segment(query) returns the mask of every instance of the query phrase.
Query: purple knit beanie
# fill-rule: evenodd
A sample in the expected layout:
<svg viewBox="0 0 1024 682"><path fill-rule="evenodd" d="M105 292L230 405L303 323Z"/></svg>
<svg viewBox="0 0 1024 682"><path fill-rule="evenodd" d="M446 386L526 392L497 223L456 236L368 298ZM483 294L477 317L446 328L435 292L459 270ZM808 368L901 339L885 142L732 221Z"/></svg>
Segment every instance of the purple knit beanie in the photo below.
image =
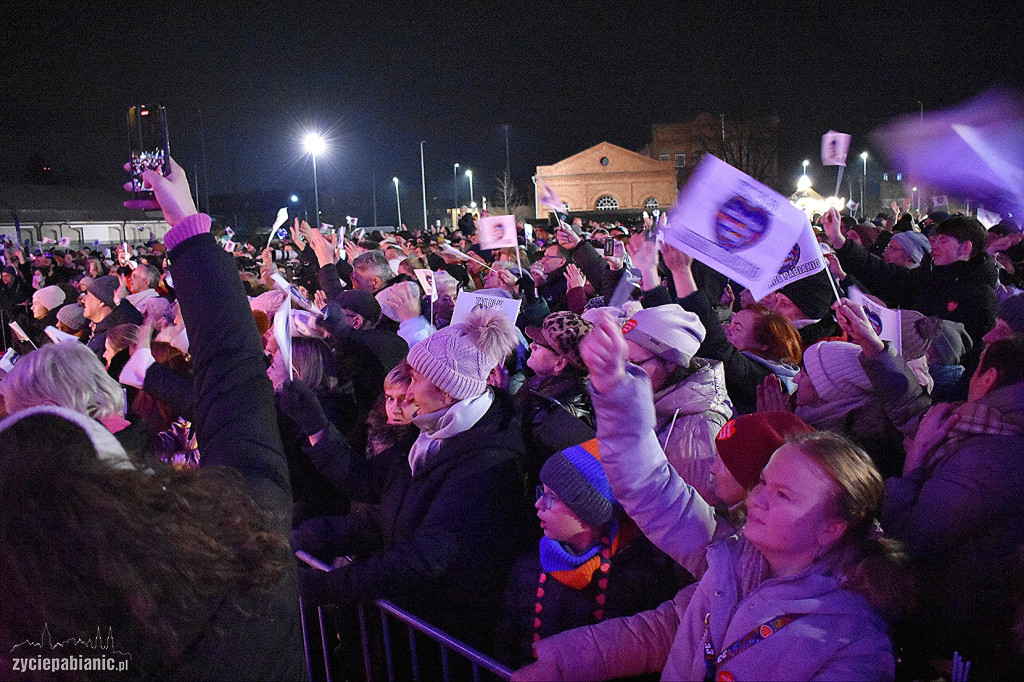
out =
<svg viewBox="0 0 1024 682"><path fill-rule="evenodd" d="M498 310L481 308L472 311L462 323L454 324L432 334L412 347L407 356L408 363L440 389L458 400L479 396L486 390L488 374L515 348L516 336L514 327Z"/></svg>

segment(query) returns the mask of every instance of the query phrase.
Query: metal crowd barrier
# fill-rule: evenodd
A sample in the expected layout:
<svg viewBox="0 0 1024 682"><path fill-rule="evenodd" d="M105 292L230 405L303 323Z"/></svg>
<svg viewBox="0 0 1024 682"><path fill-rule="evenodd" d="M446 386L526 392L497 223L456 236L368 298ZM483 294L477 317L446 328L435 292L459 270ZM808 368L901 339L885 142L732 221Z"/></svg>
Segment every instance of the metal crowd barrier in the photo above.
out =
<svg viewBox="0 0 1024 682"><path fill-rule="evenodd" d="M360 604L357 609L363 671L353 670L353 657L349 655L346 668L337 650L345 645L346 634L339 631L331 633L332 625L344 627L346 619L333 607L316 608L316 623L319 633L309 631L314 612L300 603L306 664L310 682L321 680L332 682L339 668L344 668L343 676L348 679L358 679L360 671L367 682L386 679L390 682L397 680L452 680L471 679L476 682L486 679L510 680L513 670L462 642L389 601L381 599L370 605ZM406 627L408 650L395 651L395 646L401 641L392 630L393 620ZM372 629L373 623L367 617L367 608L376 608L380 615L380 630ZM436 651L421 651L423 637L436 644ZM332 623L332 615L341 616ZM332 646L333 639L338 646Z"/></svg>

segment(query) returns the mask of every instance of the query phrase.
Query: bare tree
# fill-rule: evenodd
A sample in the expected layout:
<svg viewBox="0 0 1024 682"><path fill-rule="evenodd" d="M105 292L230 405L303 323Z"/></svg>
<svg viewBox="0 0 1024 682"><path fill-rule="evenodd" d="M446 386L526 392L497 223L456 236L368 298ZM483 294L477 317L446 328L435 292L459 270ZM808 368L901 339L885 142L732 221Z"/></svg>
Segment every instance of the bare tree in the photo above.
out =
<svg viewBox="0 0 1024 682"><path fill-rule="evenodd" d="M706 114L700 117L694 131L694 140L699 151L713 154L747 174L770 186L776 183L778 172L778 148L777 135L778 119L774 116L753 117L742 120L731 120L720 114L718 119Z"/></svg>
<svg viewBox="0 0 1024 682"><path fill-rule="evenodd" d="M516 208L524 205L523 197L514 184L507 169L506 170L504 176L495 178L495 182L498 194L498 200L502 206L506 215L514 213Z"/></svg>

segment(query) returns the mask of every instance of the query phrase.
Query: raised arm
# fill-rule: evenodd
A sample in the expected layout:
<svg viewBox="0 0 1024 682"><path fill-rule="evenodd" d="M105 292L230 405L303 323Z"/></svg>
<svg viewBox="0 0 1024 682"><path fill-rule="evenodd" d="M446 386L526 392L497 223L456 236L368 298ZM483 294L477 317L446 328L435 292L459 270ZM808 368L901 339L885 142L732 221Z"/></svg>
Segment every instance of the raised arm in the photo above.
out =
<svg viewBox="0 0 1024 682"><path fill-rule="evenodd" d="M617 324L605 313L598 321L594 329L581 343L581 353L591 375L590 390L596 415L600 457L614 493L626 512L650 540L694 575L703 574L705 549L715 534L717 521L714 510L669 464L654 431L655 418L651 385L644 371L626 365L627 347Z"/></svg>
<svg viewBox="0 0 1024 682"><path fill-rule="evenodd" d="M203 465L224 465L236 468L245 477L255 501L280 516L283 531L290 526L291 491L287 468L277 427L271 384L266 374L261 341L233 258L222 250L210 233L210 217L195 211L184 170L171 160L171 174L166 178L150 171L143 175L171 227L164 240L169 250L176 292L188 333L194 370L195 404L193 418Z"/></svg>

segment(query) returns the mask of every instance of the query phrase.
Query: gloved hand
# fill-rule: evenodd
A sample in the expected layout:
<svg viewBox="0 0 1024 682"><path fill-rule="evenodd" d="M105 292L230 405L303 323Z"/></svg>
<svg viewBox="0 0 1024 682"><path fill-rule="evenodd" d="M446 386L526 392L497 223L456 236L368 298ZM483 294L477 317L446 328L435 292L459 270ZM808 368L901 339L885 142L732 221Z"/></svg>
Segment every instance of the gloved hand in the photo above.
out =
<svg viewBox="0 0 1024 682"><path fill-rule="evenodd" d="M332 337L339 338L344 338L351 332L352 328L347 319L344 313L344 308L338 303L334 301L329 301L324 310L325 315L317 320L317 324L326 330Z"/></svg>
<svg viewBox="0 0 1024 682"><path fill-rule="evenodd" d="M311 389L300 380L288 380L281 386L279 403L283 411L297 423L300 429L305 435L310 436L320 432L328 426L328 421L316 396Z"/></svg>

